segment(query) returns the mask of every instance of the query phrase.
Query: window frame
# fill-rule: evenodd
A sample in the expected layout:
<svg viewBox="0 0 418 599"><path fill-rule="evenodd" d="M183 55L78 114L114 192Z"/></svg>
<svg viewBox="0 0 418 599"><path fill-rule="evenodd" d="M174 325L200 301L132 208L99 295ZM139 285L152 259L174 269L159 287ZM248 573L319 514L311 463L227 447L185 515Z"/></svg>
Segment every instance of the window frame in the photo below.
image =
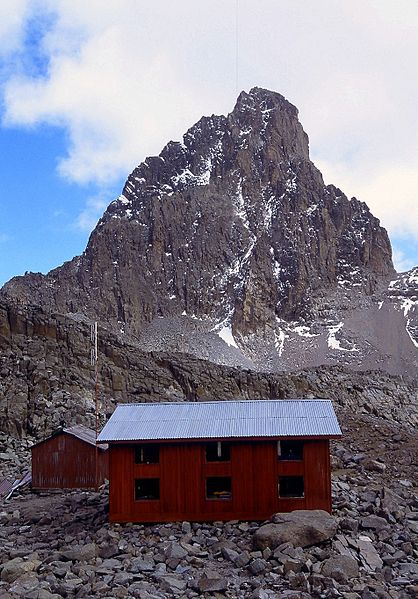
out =
<svg viewBox="0 0 418 599"><path fill-rule="evenodd" d="M205 463L226 463L231 461L231 443L227 441L214 441L212 442L207 442L205 445ZM208 459L208 449L212 449L214 445L217 448L215 449L218 459ZM222 454L223 450L226 454L224 459Z"/></svg>
<svg viewBox="0 0 418 599"><path fill-rule="evenodd" d="M305 499L305 477L302 475L279 475L277 484L278 494L279 499ZM302 483L302 495L288 495L290 494L282 495L281 492L281 479L301 479Z"/></svg>
<svg viewBox="0 0 418 599"><path fill-rule="evenodd" d="M232 476L206 476L205 479L205 501L221 501L223 502L228 501L232 501L233 494L232 485ZM230 496L222 496L224 497L216 496L209 496L208 491L208 481L216 479L220 480L222 479L229 480L229 485L230 491L228 491ZM214 494L217 491L213 491Z"/></svg>
<svg viewBox="0 0 418 599"><path fill-rule="evenodd" d="M280 439L277 443L277 456L278 460L282 462L286 461L297 462L301 462L304 460L304 456L305 444L303 440L295 439ZM294 444L299 446L300 451L298 451L296 457L289 457L289 451L286 453L287 457L282 457L283 453L283 444L285 445L289 444Z"/></svg>
<svg viewBox="0 0 418 599"><path fill-rule="evenodd" d="M134 465L154 465L160 463L160 444L155 443L145 444L134 444ZM157 460L148 461L144 460L144 453L148 450L152 453L157 452ZM142 452L142 457L138 460L138 454Z"/></svg>
<svg viewBox="0 0 418 599"><path fill-rule="evenodd" d="M158 477L150 477L152 478L144 477L134 478L134 500L137 501L141 502L148 501L160 501L161 496L160 491L160 478ZM158 497L137 497L137 484L141 481L157 481L158 485Z"/></svg>

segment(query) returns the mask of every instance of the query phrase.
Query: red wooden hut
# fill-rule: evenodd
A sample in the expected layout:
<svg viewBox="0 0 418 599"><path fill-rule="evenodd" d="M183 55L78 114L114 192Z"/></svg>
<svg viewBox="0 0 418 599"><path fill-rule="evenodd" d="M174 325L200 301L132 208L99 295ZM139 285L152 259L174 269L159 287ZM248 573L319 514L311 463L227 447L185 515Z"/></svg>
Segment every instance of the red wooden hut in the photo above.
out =
<svg viewBox="0 0 418 599"><path fill-rule="evenodd" d="M115 522L155 522L184 520L201 521L239 519L264 519L279 511L291 511L297 509L323 509L331 512L329 440L342 435L330 400L249 400L245 401L184 402L119 405L98 437L98 442L109 443L109 519Z"/></svg>
<svg viewBox="0 0 418 599"><path fill-rule="evenodd" d="M73 488L94 488L96 484L96 435L94 431L81 425L68 428L63 428L56 431L50 436L31 447L32 459L32 487L36 489ZM104 444L97 452L97 484L101 485L108 477L109 465L109 456L108 447Z"/></svg>

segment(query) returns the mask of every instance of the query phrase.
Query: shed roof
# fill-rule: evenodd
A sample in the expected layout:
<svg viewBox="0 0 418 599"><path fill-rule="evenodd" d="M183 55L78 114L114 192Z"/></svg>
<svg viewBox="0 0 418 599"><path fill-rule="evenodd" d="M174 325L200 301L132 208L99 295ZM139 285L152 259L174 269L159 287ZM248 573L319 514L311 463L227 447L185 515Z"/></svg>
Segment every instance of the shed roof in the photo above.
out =
<svg viewBox="0 0 418 599"><path fill-rule="evenodd" d="M264 437L328 437L341 436L341 431L332 404L330 400L253 400L197 402L177 402L126 404L119 405L99 435L98 442L150 440L206 439Z"/></svg>
<svg viewBox="0 0 418 599"><path fill-rule="evenodd" d="M34 444L33 447L48 440L54 438L58 435L63 434L68 434L79 439L80 440L94 446L96 445L96 435L95 431L89 428L82 425L75 425L71 427L61 428L55 431L48 437ZM107 446L101 445L100 449L104 450L107 449Z"/></svg>

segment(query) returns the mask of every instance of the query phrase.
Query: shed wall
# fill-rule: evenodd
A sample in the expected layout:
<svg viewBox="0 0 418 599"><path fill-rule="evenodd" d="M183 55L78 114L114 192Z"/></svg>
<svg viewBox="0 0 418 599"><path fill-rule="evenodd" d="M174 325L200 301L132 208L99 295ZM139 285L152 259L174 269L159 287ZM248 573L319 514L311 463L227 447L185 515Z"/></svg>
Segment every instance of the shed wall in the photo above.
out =
<svg viewBox="0 0 418 599"><path fill-rule="evenodd" d="M67 488L94 488L96 472L96 448L92 445L70 435L64 433L46 440L32 448L32 487L38 489ZM98 450L98 484L102 484L105 478L109 478L109 451Z"/></svg>
<svg viewBox="0 0 418 599"><path fill-rule="evenodd" d="M310 440L304 442L304 458L300 461L280 461L277 455L277 440L258 441L233 442L231 449L231 458L229 462L205 462L205 443L196 442L164 443L160 445L160 458L158 464L134 464L134 445L110 444L110 498L109 517L111 521L118 522L130 521L145 522L188 520L197 521L239 519L264 519L279 511L291 511L297 509L323 509L331 512L329 440ZM206 499L206 478L213 476L230 476L232 480L232 499ZM296 476L304 476L305 493L303 498L280 498L278 492L278 476ZM139 478L158 478L160 482L160 499L135 501L134 481Z"/></svg>

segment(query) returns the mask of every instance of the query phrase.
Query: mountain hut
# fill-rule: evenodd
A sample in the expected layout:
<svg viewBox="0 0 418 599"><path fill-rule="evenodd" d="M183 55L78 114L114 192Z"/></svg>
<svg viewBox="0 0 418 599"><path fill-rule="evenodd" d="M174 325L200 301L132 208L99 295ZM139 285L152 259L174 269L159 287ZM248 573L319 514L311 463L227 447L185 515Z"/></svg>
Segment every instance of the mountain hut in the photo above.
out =
<svg viewBox="0 0 418 599"><path fill-rule="evenodd" d="M77 425L69 428L62 428L56 431L49 437L33 445L31 449L32 457L32 489L49 489L94 488L96 484L96 435L94 431L81 425ZM101 445L97 452L97 484L100 485L108 478L109 454L107 445Z"/></svg>
<svg viewBox="0 0 418 599"><path fill-rule="evenodd" d="M243 519L259 520L268 518L275 512L299 509L322 509L331 512L330 440L342 435L330 400L266 400L119 404L98 438L98 443L109 444L109 520L115 522L162 522L183 520L204 521Z"/></svg>

